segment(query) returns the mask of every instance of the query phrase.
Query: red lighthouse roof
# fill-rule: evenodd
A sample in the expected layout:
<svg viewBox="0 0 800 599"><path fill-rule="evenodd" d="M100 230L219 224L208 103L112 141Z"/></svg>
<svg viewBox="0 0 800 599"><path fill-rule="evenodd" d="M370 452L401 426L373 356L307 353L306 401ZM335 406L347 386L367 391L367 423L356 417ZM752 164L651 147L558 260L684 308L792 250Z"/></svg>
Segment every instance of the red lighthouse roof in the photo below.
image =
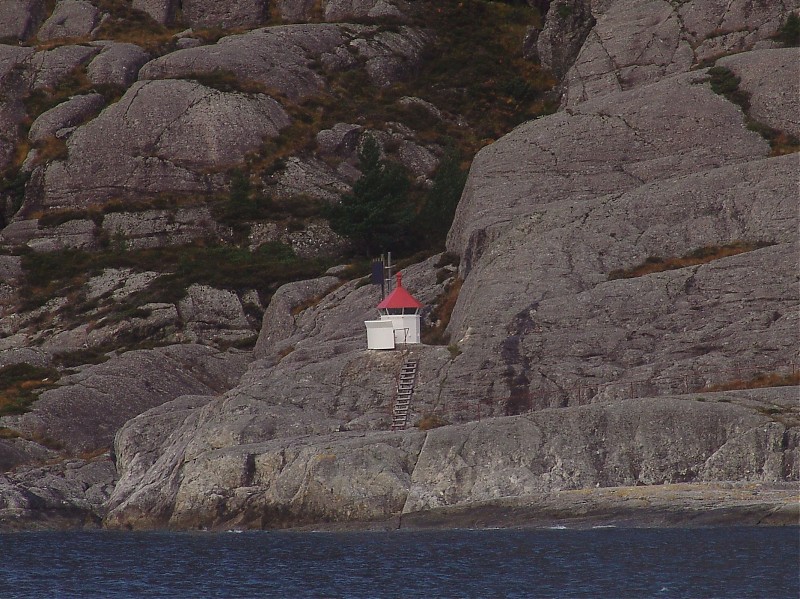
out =
<svg viewBox="0 0 800 599"><path fill-rule="evenodd" d="M397 281L397 287L376 307L379 309L417 308L424 306L402 287L402 281L401 274L397 273L396 277Z"/></svg>

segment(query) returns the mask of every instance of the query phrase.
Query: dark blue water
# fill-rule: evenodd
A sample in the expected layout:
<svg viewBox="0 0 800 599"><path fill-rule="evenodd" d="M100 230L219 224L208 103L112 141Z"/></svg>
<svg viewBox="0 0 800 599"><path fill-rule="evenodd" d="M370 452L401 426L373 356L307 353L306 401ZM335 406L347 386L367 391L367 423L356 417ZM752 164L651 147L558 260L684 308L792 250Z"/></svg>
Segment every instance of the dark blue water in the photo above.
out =
<svg viewBox="0 0 800 599"><path fill-rule="evenodd" d="M258 598L262 597L299 598L537 598L716 598L797 599L800 594L798 559L800 555L800 528L720 528L710 529L485 530L471 531L332 533L257 532L237 533L126 533L92 532L0 534L0 598L24 598Z"/></svg>

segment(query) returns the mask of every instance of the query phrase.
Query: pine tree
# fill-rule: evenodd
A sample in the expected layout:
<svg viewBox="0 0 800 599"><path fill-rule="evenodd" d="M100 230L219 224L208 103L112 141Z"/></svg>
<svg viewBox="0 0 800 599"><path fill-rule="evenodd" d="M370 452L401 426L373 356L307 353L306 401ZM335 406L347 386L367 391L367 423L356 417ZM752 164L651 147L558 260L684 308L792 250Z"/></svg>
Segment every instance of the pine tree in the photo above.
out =
<svg viewBox="0 0 800 599"><path fill-rule="evenodd" d="M415 215L408 198L410 183L404 167L381 159L378 144L371 136L365 142L359 154L361 177L353 186L352 193L343 195L340 202L330 208L328 215L332 230L348 238L366 255L375 255L387 249L401 249L409 243L409 227Z"/></svg>
<svg viewBox="0 0 800 599"><path fill-rule="evenodd" d="M425 236L428 245L438 245L443 242L452 224L456 209L466 183L467 173L460 168L460 156L457 150L450 148L441 160L433 180L433 186L427 194L424 206L418 217L418 229Z"/></svg>

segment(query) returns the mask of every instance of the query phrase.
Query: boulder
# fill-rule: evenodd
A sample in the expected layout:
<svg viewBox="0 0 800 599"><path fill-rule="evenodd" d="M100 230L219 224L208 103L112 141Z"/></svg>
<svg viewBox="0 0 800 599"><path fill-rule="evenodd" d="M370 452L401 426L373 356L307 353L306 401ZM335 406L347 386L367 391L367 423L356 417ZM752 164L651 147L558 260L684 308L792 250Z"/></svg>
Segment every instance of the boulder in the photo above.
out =
<svg viewBox="0 0 800 599"><path fill-rule="evenodd" d="M94 85L113 85L125 88L130 86L136 81L139 69L149 60L150 55L137 45L129 43L103 42L97 42L103 50L87 65L87 76Z"/></svg>
<svg viewBox="0 0 800 599"><path fill-rule="evenodd" d="M54 88L76 69L90 62L93 57L100 52L100 48L90 46L74 45L66 45L43 51L36 52L29 62L29 68L31 72L31 87L36 90Z"/></svg>
<svg viewBox="0 0 800 599"><path fill-rule="evenodd" d="M59 39L79 38L88 36L97 25L99 20L99 11L94 5L86 0L59 0L56 5L54 11L38 30L37 37L40 41Z"/></svg>
<svg viewBox="0 0 800 599"><path fill-rule="evenodd" d="M169 25L173 24L180 0L133 0L132 7L146 13L158 23L164 25Z"/></svg>
<svg viewBox="0 0 800 599"><path fill-rule="evenodd" d="M242 81L256 82L268 89L285 95L294 102L321 91L325 80L308 65L310 61L332 51L346 42L339 28L333 25L287 25L256 30L239 35L226 36L213 45L179 50L149 62L140 70L139 79L156 79L186 77L199 74L212 76L219 71L233 73Z"/></svg>
<svg viewBox="0 0 800 599"><path fill-rule="evenodd" d="M54 136L61 128L74 127L81 124L97 114L105 105L105 100L101 94L92 93L90 94L73 96L66 101L40 115L33 123L30 128L28 137L32 143L42 142L49 137Z"/></svg>
<svg viewBox="0 0 800 599"><path fill-rule="evenodd" d="M402 0L326 0L324 7L324 17L327 22L343 22L368 20L381 21L407 22L409 18L407 14L409 4Z"/></svg>
<svg viewBox="0 0 800 599"><path fill-rule="evenodd" d="M789 73L796 72L800 54L800 50L796 48L786 48L754 51L725 57L717 61L717 65L731 69L741 80L739 88L749 95L750 107L748 113L753 119L778 130L800 137L800 84L797 77L785 76Z"/></svg>
<svg viewBox="0 0 800 599"><path fill-rule="evenodd" d="M225 29L240 28L253 28L264 23L268 17L267 4L266 0L232 0L222 3L211 0L183 0L181 5L183 20L193 27L198 28L206 28L217 27Z"/></svg>
<svg viewBox="0 0 800 599"><path fill-rule="evenodd" d="M6 0L0 7L0 41L26 41L35 33L45 16L45 0Z"/></svg>
<svg viewBox="0 0 800 599"><path fill-rule="evenodd" d="M358 125L346 123L337 123L330 129L325 129L318 132L316 136L317 152L324 155L333 155L345 158L353 156L357 147L359 137L362 127Z"/></svg>
<svg viewBox="0 0 800 599"><path fill-rule="evenodd" d="M402 26L396 31L384 31L365 28L364 33L372 34L353 40L350 44L356 51L359 57L365 61L365 68L373 84L384 87L409 78L415 73L422 59L422 52L428 41L426 33L418 28Z"/></svg>
<svg viewBox="0 0 800 599"><path fill-rule="evenodd" d="M32 192L24 211L41 207L83 207L112 198L139 197L166 192L206 192L216 185L215 178L206 171L240 163L247 153L259 149L264 137L272 137L289 124L289 117L276 101L262 94L225 93L188 81L139 81L129 89L121 100L107 108L96 118L76 130L67 142L69 154L66 160L49 163L40 169L41 192Z"/></svg>
<svg viewBox="0 0 800 599"><path fill-rule="evenodd" d="M212 288L211 286L194 284L187 291L187 295L179 302L178 307L179 314L185 325L184 335L194 341L233 340L251 337L255 333L246 317L240 300L234 292Z"/></svg>

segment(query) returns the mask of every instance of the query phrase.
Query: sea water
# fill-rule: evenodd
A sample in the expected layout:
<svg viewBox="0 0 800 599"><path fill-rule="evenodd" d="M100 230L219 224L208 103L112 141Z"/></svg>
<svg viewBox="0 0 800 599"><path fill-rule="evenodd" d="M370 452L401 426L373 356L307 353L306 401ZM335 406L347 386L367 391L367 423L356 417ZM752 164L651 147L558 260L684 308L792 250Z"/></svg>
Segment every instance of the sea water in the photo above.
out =
<svg viewBox="0 0 800 599"><path fill-rule="evenodd" d="M800 595L798 560L800 553L800 527L777 528L623 529L532 529L365 532L120 533L114 532L31 532L0 534L0 598L261 598L607 598L717 598L797 599Z"/></svg>

